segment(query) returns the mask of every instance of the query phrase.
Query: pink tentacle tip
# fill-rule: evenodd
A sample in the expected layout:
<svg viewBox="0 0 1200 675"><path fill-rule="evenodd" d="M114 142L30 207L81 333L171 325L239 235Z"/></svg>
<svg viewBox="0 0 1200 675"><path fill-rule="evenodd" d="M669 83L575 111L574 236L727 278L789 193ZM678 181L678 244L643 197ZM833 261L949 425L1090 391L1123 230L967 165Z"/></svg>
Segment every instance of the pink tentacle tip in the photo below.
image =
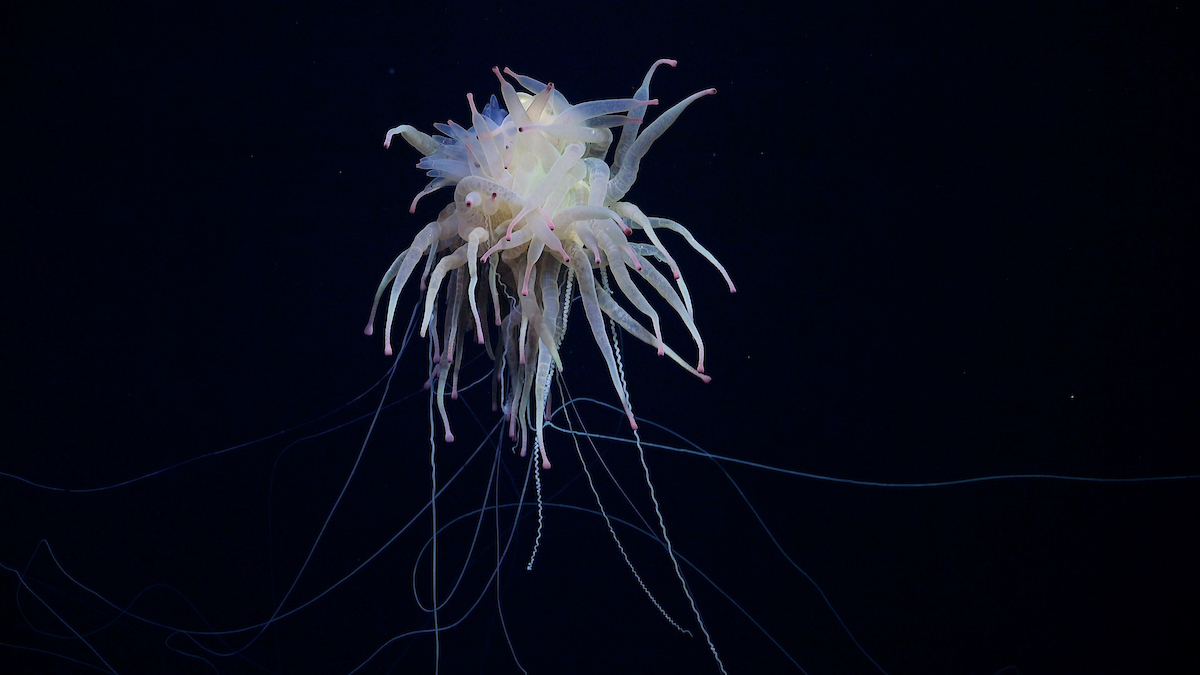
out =
<svg viewBox="0 0 1200 675"><path fill-rule="evenodd" d="M452 433L448 430L447 429L445 436L445 441L448 443L452 443L455 439Z"/></svg>
<svg viewBox="0 0 1200 675"><path fill-rule="evenodd" d="M542 469L545 470L550 470L551 468L551 464L547 458L543 457L542 465Z"/></svg>

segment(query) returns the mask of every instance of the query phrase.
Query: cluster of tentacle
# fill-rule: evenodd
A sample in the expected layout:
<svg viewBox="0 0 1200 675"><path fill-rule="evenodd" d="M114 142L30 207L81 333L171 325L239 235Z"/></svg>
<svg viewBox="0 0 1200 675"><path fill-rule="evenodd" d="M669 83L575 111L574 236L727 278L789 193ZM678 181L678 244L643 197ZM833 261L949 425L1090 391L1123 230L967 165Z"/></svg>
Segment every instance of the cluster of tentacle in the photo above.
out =
<svg viewBox="0 0 1200 675"><path fill-rule="evenodd" d="M652 144L693 101L716 91L709 88L685 98L642 129L644 113L659 101L649 98L649 84L657 66L676 62L663 59L653 65L633 97L571 104L554 86L495 67L504 105L493 96L481 111L468 93L473 125L467 129L452 121L433 125L442 135L433 137L405 124L387 132L385 147L397 133L425 156L417 165L433 179L412 201L411 212L422 197L442 187L454 187L454 198L396 259L379 284L366 330L370 336L382 294L391 283L385 330L385 353L392 354L391 333L399 293L422 259L421 286L425 293L421 335L432 333L434 354L429 385L434 388L447 442L453 440L444 402L448 383L452 399L457 397L459 367L468 333L486 348L495 365L493 393L524 456L531 434L545 468L550 468L542 436L553 368L563 369L558 349L565 332L569 308L576 292L631 425L636 426L604 317L703 379L704 346L693 318L691 299L676 264L659 237L668 231L680 236L715 265L734 291L726 271L681 225L665 218L649 217L623 198L636 179L640 162ZM659 295L683 321L697 345L697 364L694 368L663 342L659 315L635 282L631 270ZM610 279L629 303L652 323L649 330L614 299ZM620 139L609 160L614 128L620 128ZM518 92L504 74L529 92Z"/></svg>

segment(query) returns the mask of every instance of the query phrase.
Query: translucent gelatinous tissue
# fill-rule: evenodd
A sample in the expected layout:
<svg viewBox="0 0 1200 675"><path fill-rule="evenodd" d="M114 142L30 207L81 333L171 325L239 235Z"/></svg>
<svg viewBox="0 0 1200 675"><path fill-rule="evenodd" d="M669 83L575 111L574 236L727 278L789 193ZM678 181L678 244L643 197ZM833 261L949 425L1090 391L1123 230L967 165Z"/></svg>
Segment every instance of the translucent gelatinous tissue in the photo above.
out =
<svg viewBox="0 0 1200 675"><path fill-rule="evenodd" d="M639 165L655 140L672 125L687 106L716 89L703 89L644 123L660 102L649 97L649 84L658 65L677 65L666 58L653 64L633 97L571 104L554 85L494 67L504 103L494 96L480 109L471 94L466 95L472 113L469 129L452 121L433 125L442 135L432 136L404 124L386 132L385 147L397 134L425 156L416 166L426 171L432 182L413 199L410 212L421 198L446 186L454 189L453 199L395 260L379 284L365 332L370 336L381 297L391 283L384 335L386 354L392 354L391 333L398 298L405 284L422 260L421 285L425 294L421 335L432 334L434 359L431 377L447 441L453 440L444 402L448 380L451 398L457 398L458 374L467 334L484 346L495 363L494 391L524 456L531 435L545 469L550 466L542 436L552 367L564 368L558 350L566 329L571 302L576 292L631 426L636 426L605 317L705 381L703 343L693 318L692 298L662 238L679 236L715 266L735 291L726 270L683 226L667 218L647 217L636 205L622 200L636 179ZM663 342L659 314L633 279L635 274L684 322L698 349L694 368ZM610 278L624 298L622 305L610 288ZM530 93L518 92L506 75ZM619 130L619 141L613 150L614 129ZM635 313L650 320L646 328Z"/></svg>

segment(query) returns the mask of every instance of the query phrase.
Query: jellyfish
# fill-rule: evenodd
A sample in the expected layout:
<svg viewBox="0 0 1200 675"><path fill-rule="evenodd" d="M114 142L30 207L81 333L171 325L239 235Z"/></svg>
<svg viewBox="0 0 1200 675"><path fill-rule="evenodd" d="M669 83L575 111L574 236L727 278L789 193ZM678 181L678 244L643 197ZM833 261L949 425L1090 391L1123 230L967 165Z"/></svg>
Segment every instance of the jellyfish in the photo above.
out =
<svg viewBox="0 0 1200 675"><path fill-rule="evenodd" d="M445 402L447 385L456 400L467 335L482 345L493 364L493 410L501 410L511 439L525 458L531 444L543 471L552 468L544 434L550 412L551 376L565 369L560 348L576 296L631 430L637 431L620 353L619 329L650 346L705 383L704 348L687 284L663 238L678 235L717 269L733 293L736 289L725 268L683 225L666 217L650 217L626 197L651 146L692 103L717 91L711 87L688 96L645 124L648 113L660 103L648 94L655 71L662 65L677 66L673 59L654 61L633 97L571 103L553 84L493 66L504 103L494 96L480 109L469 92L470 128L450 121L433 125L442 134L435 137L404 124L387 131L385 149L397 134L424 156L417 165L433 180L410 203L411 214L423 197L445 187L453 188L453 198L392 263L376 290L365 332L371 336L384 291L391 286L384 325L384 353L393 355L391 338L398 300L407 281L424 259L419 286L424 292L419 334L432 340L428 386L439 411L446 443L454 440ZM694 367L664 341L661 315L646 295L655 296L681 320L696 346ZM655 500L659 532L690 607L721 672L725 670L674 554L664 519ZM672 626L687 633L658 602L626 555L627 564L653 604ZM539 519L543 506L540 474L535 474ZM645 478L653 501L655 491L643 456ZM654 293L644 293L634 279L639 277ZM625 550L605 515L618 549ZM438 604L435 577L432 604ZM613 128L620 130L615 149ZM506 75L526 91L520 93Z"/></svg>
<svg viewBox="0 0 1200 675"><path fill-rule="evenodd" d="M419 199L444 187L453 187L453 198L393 262L377 288L365 332L371 336L383 292L391 285L384 330L384 354L393 354L391 338L398 300L407 281L424 259L419 285L424 292L420 335L432 335L433 351L430 380L448 443L454 439L445 404L446 388L456 400L465 342L469 333L494 362L494 402L508 423L508 431L524 458L531 442L545 470L551 465L544 437L552 371L565 369L559 349L576 296L631 428L637 427L619 363L619 347L604 321L653 347L704 382L704 344L694 318L693 302L679 267L663 240L677 235L715 266L733 293L736 289L723 265L682 225L666 217L651 217L625 198L650 147L694 101L717 92L712 88L701 90L672 106L643 128L646 114L660 102L649 97L650 82L659 65L676 66L674 59L660 59L652 65L632 98L598 100L572 104L556 86L494 66L504 103L493 96L480 110L470 93L471 127L450 121L433 125L442 134L435 137L403 124L386 132L385 147L398 135L425 156L417 165L433 179L410 203L414 213ZM660 315L646 295L658 296L687 327L697 351L695 367L664 342ZM637 276L654 292L648 295L634 282ZM634 311L618 302L612 283ZM505 74L527 91L520 93ZM621 131L615 149L613 128Z"/></svg>

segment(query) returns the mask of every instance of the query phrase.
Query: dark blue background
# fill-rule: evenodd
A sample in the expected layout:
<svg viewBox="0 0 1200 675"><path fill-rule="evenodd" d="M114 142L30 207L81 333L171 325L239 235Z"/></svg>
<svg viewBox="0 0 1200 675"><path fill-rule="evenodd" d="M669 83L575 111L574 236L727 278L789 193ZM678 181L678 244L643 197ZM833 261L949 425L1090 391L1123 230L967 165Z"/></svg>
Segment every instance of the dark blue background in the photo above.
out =
<svg viewBox="0 0 1200 675"><path fill-rule="evenodd" d="M679 68L659 70L651 93L668 103L713 85L720 94L698 101L650 151L629 200L685 224L723 261L739 288L732 296L705 261L675 243L708 349L708 386L631 340L625 353L634 410L719 454L789 469L860 480L909 483L1021 472L1123 478L1196 473L1197 141L1196 10L1170 3L835 3L762 5L516 4L121 3L120 8L39 5L6 9L3 69L4 388L1 472L59 488L104 487L309 421L356 397L385 373L381 339L361 335L372 292L390 261L448 198L443 190L406 212L424 181L409 147L381 148L388 127L468 118L465 95L495 92L494 64L552 82L573 101L628 96L655 58L678 58ZM1088 484L1026 479L937 488L854 487L731 465L729 469L784 550L817 581L862 645L888 673L1197 672L1196 483ZM239 657L196 661L188 639L121 614L63 576L40 539L75 580L136 615L184 629L240 628L271 617L350 471L367 428L363 422L290 447L289 443L371 411L378 392L301 430L102 492L70 495L0 478L0 563L14 569L119 672L348 673L393 636L430 625L412 598L412 570L430 530L428 515L333 593L276 624ZM535 571L525 572L535 525L525 510L502 573L502 604L513 651L528 672L717 672L703 639L678 636L643 597L597 516L549 508ZM673 540L809 673L874 672L810 583L782 558L727 478L708 460L652 450L647 457ZM429 499L425 343L405 354L388 401L417 394L385 411L329 529L285 609L315 597L385 544ZM518 672L499 626L494 589L469 613L496 562L492 519L472 551L473 520L455 525L439 542L442 595L466 558L466 583L440 617L469 617L442 637L442 672ZM57 621L7 573L0 577L0 672L84 672L99 661ZM696 572L684 571L730 673L795 672L794 663ZM618 530L640 573L676 620L696 628L662 548L624 527ZM482 390L450 405L460 441L437 450L443 484L496 419ZM571 393L615 400L595 347L577 315L564 350ZM549 435L554 469L542 477L555 502L593 505L568 436ZM426 635L389 644L361 672L433 672L433 640ZM441 523L483 504L490 449L438 501ZM625 444L600 445L639 510L652 515L636 458ZM590 431L628 435L619 415L582 405ZM525 464L504 450L501 501L512 501ZM615 515L632 515L609 479L602 494ZM668 340L690 354L686 331L669 321ZM429 559L421 559L417 587L428 597Z"/></svg>

